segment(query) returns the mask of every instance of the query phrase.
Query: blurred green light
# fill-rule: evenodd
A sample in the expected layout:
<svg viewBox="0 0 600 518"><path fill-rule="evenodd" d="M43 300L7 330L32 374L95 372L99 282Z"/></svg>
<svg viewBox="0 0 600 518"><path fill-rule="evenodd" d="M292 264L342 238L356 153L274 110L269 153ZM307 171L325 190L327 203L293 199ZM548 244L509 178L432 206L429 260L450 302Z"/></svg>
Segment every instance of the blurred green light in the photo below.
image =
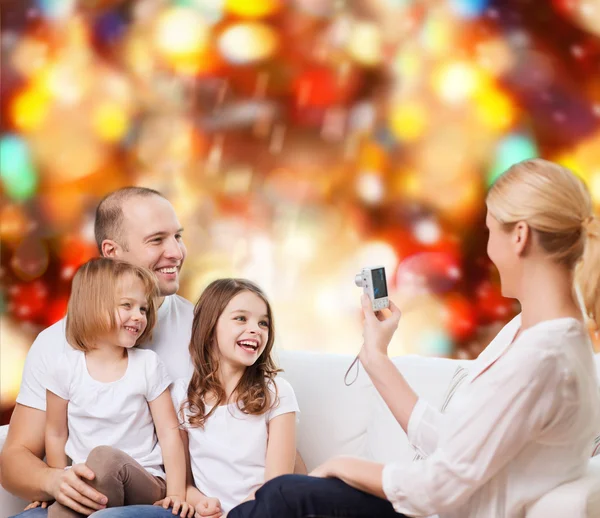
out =
<svg viewBox="0 0 600 518"><path fill-rule="evenodd" d="M27 144L19 137L15 135L5 135L0 140L0 178L2 182L5 194L10 198L17 201L21 201L31 198L36 192L38 181L30 156L29 150Z"/></svg>
<svg viewBox="0 0 600 518"><path fill-rule="evenodd" d="M516 163L530 158L534 158L538 156L538 150L536 144L529 136L521 134L512 134L501 140L497 146L495 160L488 176L488 187L492 185L508 168Z"/></svg>

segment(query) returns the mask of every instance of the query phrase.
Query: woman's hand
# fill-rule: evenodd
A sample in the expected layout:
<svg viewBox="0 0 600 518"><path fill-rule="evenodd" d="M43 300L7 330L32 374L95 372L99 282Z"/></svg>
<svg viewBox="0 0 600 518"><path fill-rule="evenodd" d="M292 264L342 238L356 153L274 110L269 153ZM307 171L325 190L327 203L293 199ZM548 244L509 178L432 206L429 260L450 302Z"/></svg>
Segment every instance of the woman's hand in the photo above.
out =
<svg viewBox="0 0 600 518"><path fill-rule="evenodd" d="M329 459L309 473L309 476L317 477L322 478L340 478L339 475L343 469L343 464L351 457L342 456L338 456Z"/></svg>
<svg viewBox="0 0 600 518"><path fill-rule="evenodd" d="M373 311L371 301L368 295L362 294L361 303L364 316L363 331L363 338L364 340L360 355L362 361L374 356L381 355L387 356L387 349L400 321L401 313L398 307L390 300L389 303L389 310L385 310L376 312Z"/></svg>
<svg viewBox="0 0 600 518"><path fill-rule="evenodd" d="M183 518L191 518L195 515L195 510L193 506L189 504L184 500L177 496L168 496L154 503L154 505L163 507L164 509L173 508L172 514L180 516Z"/></svg>

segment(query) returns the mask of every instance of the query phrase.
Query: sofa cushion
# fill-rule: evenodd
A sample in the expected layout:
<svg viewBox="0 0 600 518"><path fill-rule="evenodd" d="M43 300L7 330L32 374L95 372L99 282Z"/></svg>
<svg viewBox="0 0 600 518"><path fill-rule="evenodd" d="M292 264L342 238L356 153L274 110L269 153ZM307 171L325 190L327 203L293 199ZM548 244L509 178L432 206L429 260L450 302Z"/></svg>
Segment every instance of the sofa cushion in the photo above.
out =
<svg viewBox="0 0 600 518"><path fill-rule="evenodd" d="M332 456L345 454L367 457L367 431L375 390L361 366L357 380L350 386L344 384L344 375L354 359L351 355L332 354L297 351L281 351L279 354L280 364L284 371L282 375L293 387L301 410L298 428L298 448L306 464L309 471ZM349 382L355 377L352 371L348 378Z"/></svg>

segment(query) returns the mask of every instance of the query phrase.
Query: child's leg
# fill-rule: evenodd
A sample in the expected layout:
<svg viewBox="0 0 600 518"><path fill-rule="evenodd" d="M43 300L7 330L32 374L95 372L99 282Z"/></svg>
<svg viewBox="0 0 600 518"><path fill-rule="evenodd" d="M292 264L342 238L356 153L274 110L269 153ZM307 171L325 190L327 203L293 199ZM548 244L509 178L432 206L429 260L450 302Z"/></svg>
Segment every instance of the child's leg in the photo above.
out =
<svg viewBox="0 0 600 518"><path fill-rule="evenodd" d="M120 450L107 446L100 446L93 449L89 454L86 464L95 475L94 481L89 482L91 486L108 498L107 507L117 507L125 505L152 504L166 496L166 484L164 480L150 474L134 459Z"/></svg>

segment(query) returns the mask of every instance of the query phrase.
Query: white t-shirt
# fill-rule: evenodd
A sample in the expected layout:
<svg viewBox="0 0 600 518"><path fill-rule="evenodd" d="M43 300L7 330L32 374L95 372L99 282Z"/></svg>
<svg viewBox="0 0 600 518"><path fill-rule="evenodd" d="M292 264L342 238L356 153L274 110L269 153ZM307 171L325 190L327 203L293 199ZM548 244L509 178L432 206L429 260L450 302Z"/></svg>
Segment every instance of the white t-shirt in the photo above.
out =
<svg viewBox="0 0 600 518"><path fill-rule="evenodd" d="M118 380L111 382L102 382L92 378L88 371L84 352L73 349L67 350L49 372L46 383L48 390L68 401L68 438L65 448L66 453L73 463L84 463L93 448L102 445L109 445L128 454L153 475L165 477L162 467L162 456L148 402L155 400L170 386L171 380L155 351L135 349L128 350L128 363L125 374Z"/></svg>
<svg viewBox="0 0 600 518"><path fill-rule="evenodd" d="M193 305L185 299L177 295L166 297L157 314L157 320L153 333L152 340L141 347L151 349L158 354L172 379L176 379L192 375L192 366L189 354L189 346L193 316ZM57 361L64 353L73 348L66 342L65 331L65 319L61 319L53 325L42 331L32 345L28 353L24 368L22 380L17 402L22 405L45 411L46 407L46 390L45 381L48 376L49 369L53 368Z"/></svg>
<svg viewBox="0 0 600 518"><path fill-rule="evenodd" d="M228 512L264 483L269 421L280 415L293 412L298 413L299 408L292 386L285 380L277 376L275 380L278 394L278 401L270 411L262 415L245 415L235 403L225 406L220 406L208 420L203 428L188 426L189 409L185 407L185 421L183 425L188 431L190 460L196 487L206 496L220 499L223 511ZM187 388L190 380L183 379L176 382L170 390L178 413L182 403L187 399Z"/></svg>

